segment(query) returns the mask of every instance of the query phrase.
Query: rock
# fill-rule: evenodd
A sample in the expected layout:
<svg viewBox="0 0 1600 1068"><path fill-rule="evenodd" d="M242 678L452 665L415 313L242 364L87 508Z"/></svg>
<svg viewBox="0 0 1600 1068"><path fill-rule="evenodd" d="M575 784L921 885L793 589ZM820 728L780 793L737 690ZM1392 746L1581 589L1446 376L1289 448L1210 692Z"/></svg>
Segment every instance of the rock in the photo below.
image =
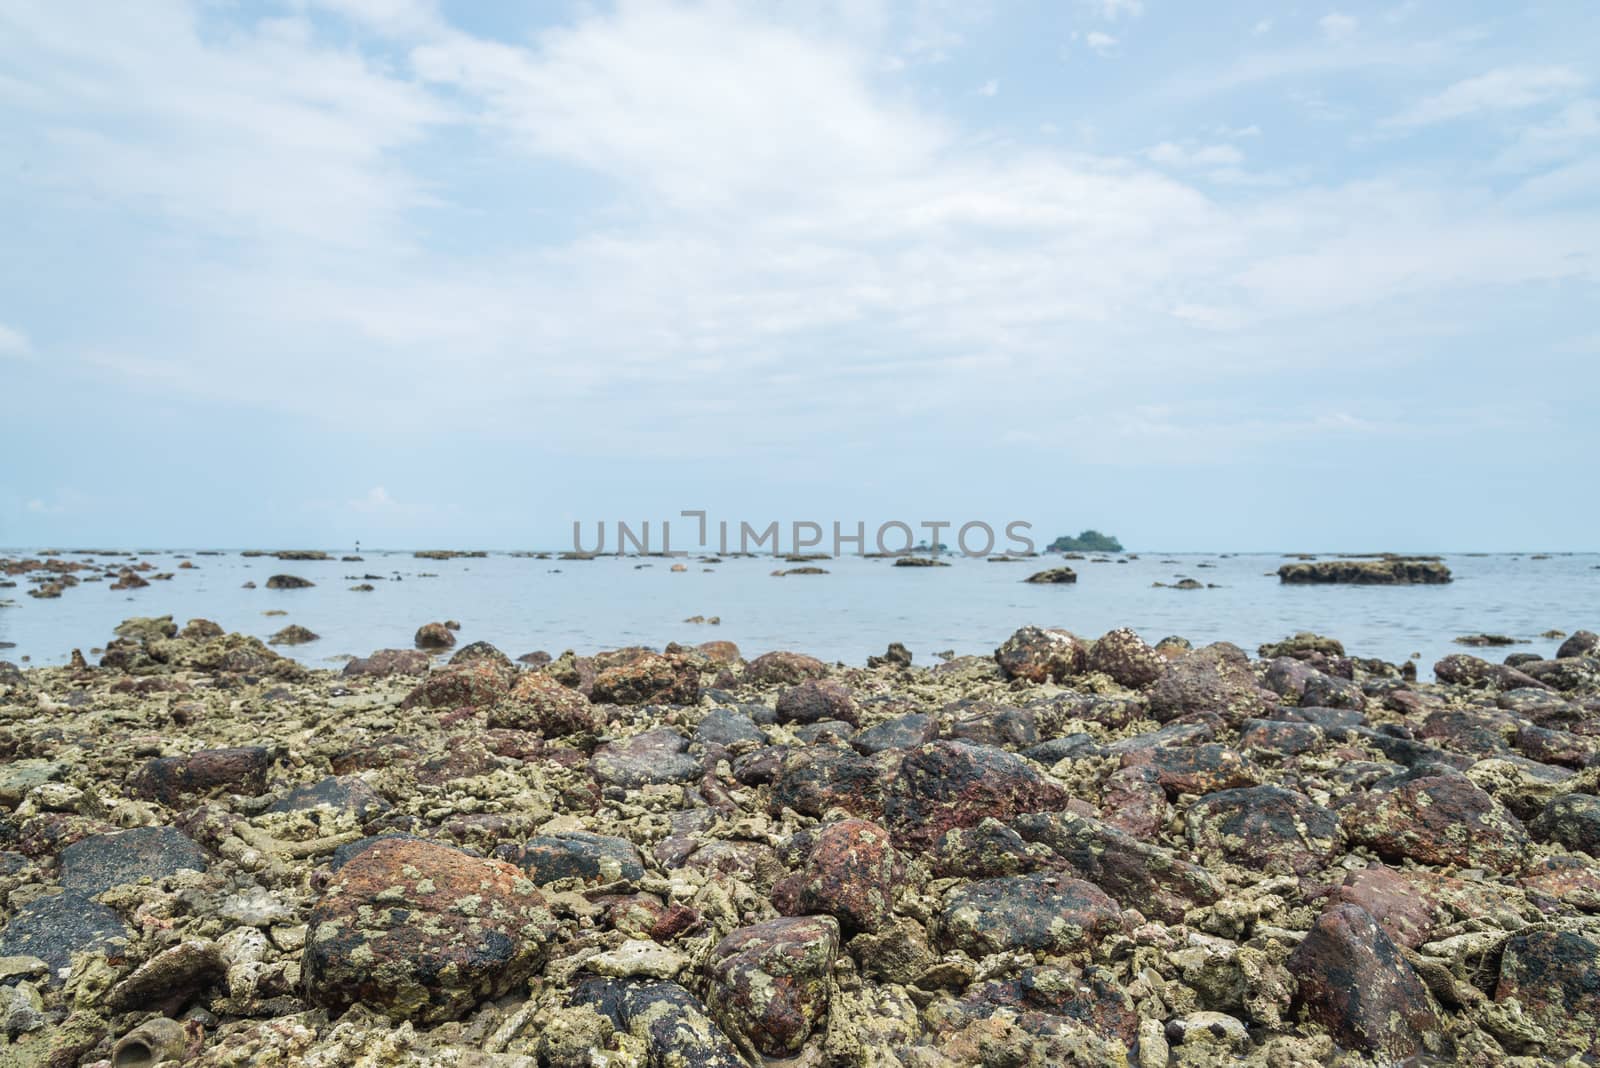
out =
<svg viewBox="0 0 1600 1068"><path fill-rule="evenodd" d="M803 654L784 651L775 651L764 654L748 663L742 676L746 682L755 685L794 685L809 679L819 679L827 673L827 668L821 661Z"/></svg>
<svg viewBox="0 0 1600 1068"><path fill-rule="evenodd" d="M308 1001L335 1011L360 1001L394 1019L429 1024L460 1018L484 999L498 997L516 988L543 963L555 923L537 889L517 868L502 862L477 858L440 844L401 837L374 841L339 867L310 915L303 963Z"/></svg>
<svg viewBox="0 0 1600 1068"><path fill-rule="evenodd" d="M882 818L885 795L894 770L846 747L834 744L791 749L784 754L773 778L772 807L775 813L786 807L808 816L820 817L831 808L837 807L858 816L874 819Z"/></svg>
<svg viewBox="0 0 1600 1068"><path fill-rule="evenodd" d="M1354 904L1334 904L1322 914L1285 963L1299 981L1299 996L1312 1020L1326 1027L1340 1044L1396 1062L1426 1053L1444 1055L1448 1042L1428 991L1391 939L1368 913Z"/></svg>
<svg viewBox="0 0 1600 1068"><path fill-rule="evenodd" d="M675 978L689 965L689 958L680 952L650 940L630 939L615 949L602 952L588 958L584 962L585 968L597 975L618 979L639 978L666 980Z"/></svg>
<svg viewBox="0 0 1600 1068"><path fill-rule="evenodd" d="M784 691L777 700L776 709L779 723L811 724L829 720L843 721L853 726L858 723L858 711L849 689L842 684L831 680L807 680Z"/></svg>
<svg viewBox="0 0 1600 1068"><path fill-rule="evenodd" d="M186 940L160 951L119 982L109 992L106 1003L115 1010L126 1011L158 1004L174 997L185 997L225 977L226 967L216 943L200 940Z"/></svg>
<svg viewBox="0 0 1600 1068"><path fill-rule="evenodd" d="M1555 842L1570 850L1584 852L1600 860L1600 796L1573 793L1554 798L1532 821L1528 828L1539 841Z"/></svg>
<svg viewBox="0 0 1600 1068"><path fill-rule="evenodd" d="M402 701L401 708L425 707L438 709L475 708L491 708L508 697L510 690L510 675L493 663L478 661L461 664L452 664L431 672Z"/></svg>
<svg viewBox="0 0 1600 1068"><path fill-rule="evenodd" d="M245 746L199 751L183 757L164 757L150 760L131 778L130 786L136 796L160 801L170 806L175 805L185 796L209 794L220 791L256 796L265 791L267 774L271 763L270 755L264 747Z"/></svg>
<svg viewBox="0 0 1600 1068"><path fill-rule="evenodd" d="M689 781L700 775L700 763L687 753L688 740L672 728L659 728L601 746L590 761L592 772L603 782L625 788L637 788L646 784Z"/></svg>
<svg viewBox="0 0 1600 1068"><path fill-rule="evenodd" d="M1033 682L1062 681L1070 676L1081 674L1087 669L1088 651L1085 643L1067 631L1055 629L1050 630L1029 626L1018 630L995 651L994 657L1006 678L1018 678Z"/></svg>
<svg viewBox="0 0 1600 1068"><path fill-rule="evenodd" d="M1146 914L1169 923L1180 923L1186 910L1215 903L1222 897L1223 885L1206 870L1175 855L1171 850L1141 841L1101 821L1069 811L1031 813L1008 821L1025 841L1046 845L1063 859L1075 874L1096 884L1114 898L1132 904Z"/></svg>
<svg viewBox="0 0 1600 1068"><path fill-rule="evenodd" d="M600 978L580 982L568 1000L570 1006L591 1008L618 1030L630 1035L644 1046L649 1056L645 1062L651 1068L749 1068L749 1064L710 1015L705 1005L690 992L675 982ZM571 1061L571 1068L586 1068L594 1062L588 1059L595 1042L585 1034L574 1044L573 1053L585 1059Z"/></svg>
<svg viewBox="0 0 1600 1068"><path fill-rule="evenodd" d="M1053 766L1063 759L1079 759L1100 755L1100 747L1088 733L1076 732L1034 745L1022 750L1022 754L1048 767Z"/></svg>
<svg viewBox="0 0 1600 1068"><path fill-rule="evenodd" d="M1144 766L1152 768L1156 774L1156 782L1172 796L1180 794L1204 794L1253 785L1261 781L1261 770L1240 753L1216 742L1190 746L1162 746L1145 750L1136 750L1122 755L1123 767Z"/></svg>
<svg viewBox="0 0 1600 1068"><path fill-rule="evenodd" d="M1591 657L1600 656L1600 634L1586 630L1578 630L1573 633L1561 644L1556 653L1556 658L1561 659L1577 657Z"/></svg>
<svg viewBox="0 0 1600 1068"><path fill-rule="evenodd" d="M1076 583L1077 579L1076 573L1069 567L1063 566L1038 572L1031 575L1022 581L1031 584L1071 584Z"/></svg>
<svg viewBox="0 0 1600 1068"><path fill-rule="evenodd" d="M285 574L278 574L270 577L265 584L267 589L280 590L310 588L315 584L301 577Z"/></svg>
<svg viewBox="0 0 1600 1068"><path fill-rule="evenodd" d="M132 935L115 912L89 897L70 892L35 898L17 909L0 935L0 956L26 955L41 959L48 965L52 979L62 979L74 953L102 953L120 962Z"/></svg>
<svg viewBox="0 0 1600 1068"><path fill-rule="evenodd" d="M725 749L743 746L758 746L765 743L765 736L749 715L734 709L716 708L708 712L697 727L691 741L691 747L707 748L718 747Z"/></svg>
<svg viewBox="0 0 1600 1068"><path fill-rule="evenodd" d="M1573 931L1544 929L1515 933L1505 944L1494 998L1498 1003L1517 998L1524 1016L1545 1030L1552 1040L1545 1045L1546 1054L1600 1056L1600 942Z"/></svg>
<svg viewBox="0 0 1600 1068"><path fill-rule="evenodd" d="M1081 948L1120 929L1120 906L1100 888L1086 881L1052 872L1036 873L973 881L957 887L948 894L937 924L939 939L946 947L961 950L976 959L992 953L1020 950L1059 954Z"/></svg>
<svg viewBox="0 0 1600 1068"><path fill-rule="evenodd" d="M1346 559L1286 564L1279 567L1278 574L1281 582L1287 584L1363 584L1392 585L1449 583L1452 578L1449 568L1437 560L1398 558L1383 558L1374 560L1360 560Z"/></svg>
<svg viewBox="0 0 1600 1068"><path fill-rule="evenodd" d="M586 885L636 883L646 876L642 859L633 844L625 839L582 832L560 832L531 838L510 859L526 871L534 882L541 886L563 880L574 879Z"/></svg>
<svg viewBox="0 0 1600 1068"><path fill-rule="evenodd" d="M1201 857L1220 857L1250 870L1274 874L1307 874L1321 868L1339 852L1343 838L1338 817L1330 810L1293 791L1271 785L1221 791L1205 795L1189 809L1185 819L1189 838Z"/></svg>
<svg viewBox="0 0 1600 1068"><path fill-rule="evenodd" d="M933 847L930 866L935 875L945 878L993 878L1060 866L1053 854L1045 847L1028 845L1015 830L992 818L987 818L971 828L954 828L942 835Z"/></svg>
<svg viewBox="0 0 1600 1068"><path fill-rule="evenodd" d="M1111 1035L1126 1048L1133 1047L1141 1021L1132 1001L1109 970L1095 965L1080 970L1047 966L1025 968L1013 979L987 982L970 990L958 1004L962 1020L992 1018L998 1009L1014 1015L1029 1033L1043 1035L1070 1033L1078 1026L1087 1027L1098 1035ZM1119 1068L1128 1061L1123 1056L1115 1061Z"/></svg>
<svg viewBox="0 0 1600 1068"><path fill-rule="evenodd" d="M932 716L920 713L906 713L861 731L850 740L850 745L865 756L893 749L910 749L933 740L938 736L938 725Z"/></svg>
<svg viewBox="0 0 1600 1068"><path fill-rule="evenodd" d="M1337 639L1326 637L1310 632L1297 632L1296 634L1279 642L1261 645L1258 649L1258 656L1264 660L1286 657L1301 660L1311 659L1319 656L1328 657L1342 657L1346 654L1343 645Z"/></svg>
<svg viewBox="0 0 1600 1068"><path fill-rule="evenodd" d="M1090 649L1088 664L1089 670L1104 673L1123 686L1136 689L1148 686L1162 676L1167 666L1167 661L1133 631L1127 628L1119 628L1109 632L1096 641Z"/></svg>
<svg viewBox="0 0 1600 1068"><path fill-rule="evenodd" d="M59 854L59 882L66 891L87 896L94 896L116 885L137 882L145 878L157 880L183 869L203 872L208 868L205 853L187 836L174 827L156 826L136 828L116 833L89 836L66 847Z"/></svg>
<svg viewBox="0 0 1600 1068"><path fill-rule="evenodd" d="M177 636L186 640L195 641L203 641L224 636L225 632L221 626L213 621L201 618L190 619Z"/></svg>
<svg viewBox="0 0 1600 1068"><path fill-rule="evenodd" d="M322 808L354 814L362 823L375 818L390 810L391 806L360 777L353 775L328 776L315 782L293 787L279 800L268 807L267 811L273 813L303 812Z"/></svg>
<svg viewBox="0 0 1600 1068"><path fill-rule="evenodd" d="M1198 713L1212 713L1235 725L1246 719L1266 716L1277 704L1272 695L1259 688L1243 651L1227 643L1215 643L1189 653L1169 664L1165 673L1151 686L1148 694L1150 714L1159 722L1167 722L1182 716Z"/></svg>
<svg viewBox="0 0 1600 1068"><path fill-rule="evenodd" d="M891 642L883 656L869 656L866 663L869 668L889 667L894 668L905 668L911 666L913 658L906 646L898 642Z"/></svg>
<svg viewBox="0 0 1600 1068"><path fill-rule="evenodd" d="M577 734L593 734L602 728L602 712L580 691L563 685L544 672L533 671L522 674L508 693L507 699L491 707L487 719L489 727L529 731L545 738L557 738Z"/></svg>
<svg viewBox="0 0 1600 1068"><path fill-rule="evenodd" d="M962 742L938 741L908 752L884 801L884 821L904 847L915 850L926 849L948 829L975 825L990 816L1003 820L1022 813L1056 809L1066 805L1067 792L1043 776L1027 760L999 749Z"/></svg>
<svg viewBox="0 0 1600 1068"><path fill-rule="evenodd" d="M71 769L68 764L40 759L23 759L0 764L0 803L9 808L15 808L31 791L40 786L61 780Z"/></svg>
<svg viewBox="0 0 1600 1068"><path fill-rule="evenodd" d="M1531 662L1523 666L1523 673L1538 683L1563 692L1576 692L1593 693L1600 689L1600 656L1581 656Z"/></svg>
<svg viewBox="0 0 1600 1068"><path fill-rule="evenodd" d="M1320 727L1307 723L1287 722L1250 719L1243 722L1239 742L1240 748L1246 757L1261 759L1290 757L1322 748L1327 743L1327 735Z"/></svg>
<svg viewBox="0 0 1600 1068"><path fill-rule="evenodd" d="M1367 846L1390 862L1407 857L1424 864L1476 866L1499 872L1515 870L1521 862L1528 845L1527 833L1520 822L1500 804L1461 774L1422 774L1386 789L1373 789L1346 798L1339 811L1350 841Z"/></svg>
<svg viewBox="0 0 1600 1068"><path fill-rule="evenodd" d="M721 940L711 951L707 965L709 981L708 1004L713 1015L728 1033L738 1035L763 1056L780 1057L798 1053L813 1030L825 1023L829 1009L833 963L837 953L839 929L832 917L816 916L779 919L738 929Z"/></svg>
<svg viewBox="0 0 1600 1068"><path fill-rule="evenodd" d="M1546 688L1544 683L1519 670L1502 665L1498 665L1464 654L1451 654L1436 662L1434 666L1435 676L1442 682L1455 685L1504 690L1512 690L1522 688Z"/></svg>
<svg viewBox="0 0 1600 1068"><path fill-rule="evenodd" d="M856 818L830 824L816 833L800 876L797 897L800 913L828 915L836 919L845 936L880 929L889 916L902 871L888 831L874 823Z"/></svg>
<svg viewBox="0 0 1600 1068"><path fill-rule="evenodd" d="M297 645L319 640L320 636L302 626L296 624L292 624L279 630L269 640L269 644L278 645Z"/></svg>
<svg viewBox="0 0 1600 1068"><path fill-rule="evenodd" d="M451 648L456 644L455 634L443 622L430 622L419 627L414 636L414 645L420 650L437 650Z"/></svg>
<svg viewBox="0 0 1600 1068"><path fill-rule="evenodd" d="M427 673L433 663L427 653L414 649L379 649L368 657L351 659L344 666L341 673L347 677L370 677L381 678L399 674L420 676Z"/></svg>
<svg viewBox="0 0 1600 1068"><path fill-rule="evenodd" d="M699 674L693 664L684 657L645 653L628 663L607 668L596 675L590 699L598 703L607 702L624 705L665 704L674 705L696 704L700 695Z"/></svg>
<svg viewBox="0 0 1600 1068"><path fill-rule="evenodd" d="M1382 864L1373 864L1364 869L1350 872L1329 897L1330 902L1356 905L1365 910L1397 944L1410 948L1415 948L1430 940L1435 927L1446 919L1442 909L1429 897L1418 892L1416 885L1400 873Z"/></svg>
<svg viewBox="0 0 1600 1068"><path fill-rule="evenodd" d="M492 644L485 641L478 641L469 644L456 651L450 658L449 664L460 664L476 662L487 662L500 669L502 673L510 674L515 672L516 668L512 660L504 653Z"/></svg>

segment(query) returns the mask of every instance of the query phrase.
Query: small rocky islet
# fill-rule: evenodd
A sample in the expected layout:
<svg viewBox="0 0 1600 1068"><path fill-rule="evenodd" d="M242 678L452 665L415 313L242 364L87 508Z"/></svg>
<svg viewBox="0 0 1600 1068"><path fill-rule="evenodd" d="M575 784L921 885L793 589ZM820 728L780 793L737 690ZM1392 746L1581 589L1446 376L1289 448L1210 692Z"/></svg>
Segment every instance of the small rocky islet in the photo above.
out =
<svg viewBox="0 0 1600 1068"><path fill-rule="evenodd" d="M414 649L377 651L334 670L309 669L254 638L164 617L124 622L96 665L0 670L0 1065L409 1065L586 1068L783 1065L936 1068L971 1066L1592 1062L1600 1042L1600 636L1577 630L1551 658L1446 656L1427 683L1397 665L1349 654L1335 638L1301 633L1248 654L1235 646L1023 627L992 653L921 666L902 645L858 668L781 650L750 658L724 641L514 659L482 641L455 648L455 626L425 625Z"/></svg>

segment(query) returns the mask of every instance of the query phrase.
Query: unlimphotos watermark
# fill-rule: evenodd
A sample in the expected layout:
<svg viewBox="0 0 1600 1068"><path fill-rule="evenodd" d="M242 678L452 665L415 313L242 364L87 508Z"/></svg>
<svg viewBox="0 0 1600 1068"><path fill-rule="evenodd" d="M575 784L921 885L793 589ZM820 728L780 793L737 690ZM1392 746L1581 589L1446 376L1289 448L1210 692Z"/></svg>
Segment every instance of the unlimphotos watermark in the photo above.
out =
<svg viewBox="0 0 1600 1068"><path fill-rule="evenodd" d="M962 523L942 520L924 520L914 524L896 519L878 524L870 537L866 521L824 523L807 520L753 524L747 521L709 520L705 510L683 510L678 516L697 525L697 541L690 542L682 532L675 548L672 521L615 522L609 544L605 520L594 523L594 544L584 545L583 522L573 521L573 551L581 554L628 553L674 556L698 552L757 554L765 552L779 557L831 550L831 555L897 555L920 551L944 551L949 548L942 539L953 531L956 549L967 557L985 557L997 552L996 527L979 519ZM1035 552L1029 521L1014 520L1003 524L1007 555L1027 555ZM926 532L919 542L917 530Z"/></svg>

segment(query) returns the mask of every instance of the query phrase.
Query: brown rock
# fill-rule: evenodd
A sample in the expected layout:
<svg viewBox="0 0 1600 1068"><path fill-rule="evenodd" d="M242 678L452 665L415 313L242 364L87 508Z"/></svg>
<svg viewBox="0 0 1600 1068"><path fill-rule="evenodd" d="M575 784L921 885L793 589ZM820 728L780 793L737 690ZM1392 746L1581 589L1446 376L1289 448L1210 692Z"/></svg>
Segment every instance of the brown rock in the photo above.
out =
<svg viewBox="0 0 1600 1068"><path fill-rule="evenodd" d="M813 1030L826 1021L830 1003L832 970L838 947L839 928L831 916L783 918L735 930L711 950L708 966L709 981L708 1004L713 1016L728 1033L741 1037L763 1056L782 1057L798 1053Z"/></svg>

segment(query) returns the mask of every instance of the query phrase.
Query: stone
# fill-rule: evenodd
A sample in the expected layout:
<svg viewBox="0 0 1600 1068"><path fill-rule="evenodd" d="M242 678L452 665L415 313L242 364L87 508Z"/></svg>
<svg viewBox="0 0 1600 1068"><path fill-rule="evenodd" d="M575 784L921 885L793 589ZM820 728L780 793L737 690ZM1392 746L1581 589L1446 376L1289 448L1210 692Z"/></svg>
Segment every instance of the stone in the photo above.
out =
<svg viewBox="0 0 1600 1068"><path fill-rule="evenodd" d="M116 912L87 896L71 892L35 898L16 909L0 936L0 956L26 955L42 959L49 968L52 980L62 978L74 953L102 953L116 961L122 960L132 935Z"/></svg>
<svg viewBox="0 0 1600 1068"><path fill-rule="evenodd" d="M297 576L284 574L270 576L266 583L266 588L274 590L283 590L309 588L316 585L310 581Z"/></svg>
<svg viewBox="0 0 1600 1068"><path fill-rule="evenodd" d="M453 647L457 640L453 631L442 622L429 622L419 627L414 636L414 644L418 650L441 650Z"/></svg>
<svg viewBox="0 0 1600 1068"><path fill-rule="evenodd" d="M586 885L609 884L621 882L636 883L645 876L642 858L632 843L622 838L573 831L534 836L518 849L513 859L540 886L571 878Z"/></svg>
<svg viewBox="0 0 1600 1068"><path fill-rule="evenodd" d="M645 1063L653 1068L750 1068L748 1063L698 998L676 982L651 980L598 978L579 982L568 999L569 1006L591 1008L615 1028L639 1041L648 1053ZM588 1059L594 1039L582 1035L573 1052L586 1059L572 1061L572 1068L586 1068L594 1062Z"/></svg>
<svg viewBox="0 0 1600 1068"><path fill-rule="evenodd" d="M1600 796L1572 793L1555 798L1530 822L1529 829L1538 840L1557 843L1570 850L1584 852L1600 860Z"/></svg>
<svg viewBox="0 0 1600 1068"><path fill-rule="evenodd" d="M1397 944L1414 949L1431 939L1434 928L1446 920L1446 914L1430 896L1419 892L1418 887L1401 873L1382 864L1373 864L1363 869L1348 873L1343 882L1329 894L1329 902L1354 904L1365 910Z"/></svg>
<svg viewBox="0 0 1600 1068"><path fill-rule="evenodd" d="M354 658L344 665L341 674L347 677L364 677L383 678L395 675L407 675L418 676L425 675L431 667L431 656L418 649L379 649L367 657Z"/></svg>
<svg viewBox="0 0 1600 1068"><path fill-rule="evenodd" d="M1523 688L1547 688L1544 683L1521 671L1504 665L1499 665L1465 654L1451 654L1436 662L1433 670L1440 682L1455 685L1497 690L1511 690Z"/></svg>
<svg viewBox="0 0 1600 1068"><path fill-rule="evenodd" d="M1162 676L1168 662L1132 630L1118 627L1096 640L1090 650L1088 665L1089 670L1104 673L1123 686L1136 689L1148 686Z"/></svg>
<svg viewBox="0 0 1600 1068"><path fill-rule="evenodd" d="M758 746L765 744L765 736L750 716L735 709L725 708L716 708L708 712L697 727L691 740L691 748L705 749L712 747L728 748Z"/></svg>
<svg viewBox="0 0 1600 1068"><path fill-rule="evenodd" d="M998 747L1024 747L1036 744L1040 740L1035 713L1031 708L1017 708L982 700L960 699L945 706L941 713L944 723L942 733L947 738Z"/></svg>
<svg viewBox="0 0 1600 1068"><path fill-rule="evenodd" d="M1077 575L1071 567L1062 566L1034 573L1023 580L1027 584L1072 584L1077 582Z"/></svg>
<svg viewBox="0 0 1600 1068"><path fill-rule="evenodd" d="M512 673L516 670L514 662L493 644L486 641L475 641L457 650L450 658L449 664L459 664L477 662L486 662L492 664L504 673Z"/></svg>
<svg viewBox="0 0 1600 1068"><path fill-rule="evenodd" d="M894 770L872 758L860 755L850 748L837 745L819 745L785 750L773 776L772 805L774 815L786 807L806 816L821 817L831 808L838 807L854 815L872 819L882 819L886 792Z"/></svg>
<svg viewBox="0 0 1600 1068"><path fill-rule="evenodd" d="M1273 874L1307 874L1325 866L1341 849L1343 837L1338 817L1331 811L1297 792L1269 785L1220 791L1206 795L1189 808L1185 820L1189 839L1201 858L1221 858L1250 870Z"/></svg>
<svg viewBox="0 0 1600 1068"><path fill-rule="evenodd" d="M602 712L580 691L563 685L544 672L534 671L521 674L505 699L490 708L487 718L489 727L528 731L545 738L556 738L597 732L602 726Z"/></svg>
<svg viewBox="0 0 1600 1068"><path fill-rule="evenodd" d="M1016 950L1059 954L1082 948L1121 928L1119 904L1093 883L1056 872L1039 872L968 882L949 892L937 921L938 940L947 948L962 950L975 959L991 954Z"/></svg>
<svg viewBox="0 0 1600 1068"><path fill-rule="evenodd" d="M1325 910L1285 963L1299 982L1299 998L1310 1018L1328 1029L1339 1044L1394 1062L1428 1053L1438 1056L1447 1053L1447 1042L1438 1013L1422 981L1401 954L1400 949L1369 914L1356 905L1341 902Z"/></svg>
<svg viewBox="0 0 1600 1068"><path fill-rule="evenodd" d="M1586 656L1591 657L1600 656L1600 634L1587 630L1579 629L1565 639L1556 652L1556 658L1561 659Z"/></svg>
<svg viewBox="0 0 1600 1068"><path fill-rule="evenodd" d="M1030 626L1019 629L995 651L994 658L1006 677L1034 682L1061 681L1087 670L1088 650L1083 641L1067 631Z"/></svg>
<svg viewBox="0 0 1600 1068"><path fill-rule="evenodd" d="M728 1033L738 1035L763 1056L780 1057L798 1054L812 1032L826 1022L830 1003L832 971L839 940L838 924L832 917L810 916L778 919L734 930L714 946L707 961L708 1003L712 1014Z"/></svg>
<svg viewBox="0 0 1600 1068"><path fill-rule="evenodd" d="M774 651L762 655L746 664L743 677L747 683L766 686L775 685L794 685L807 680L820 678L827 674L827 667L820 660L803 654L785 651Z"/></svg>
<svg viewBox="0 0 1600 1068"><path fill-rule="evenodd" d="M884 800L884 819L899 844L914 850L926 849L950 828L976 825L988 816L1004 820L1019 814L1061 808L1069 798L1064 788L1046 778L1026 759L996 748L955 741L938 741L919 747L906 754Z"/></svg>
<svg viewBox="0 0 1600 1068"><path fill-rule="evenodd" d="M491 708L509 696L511 679L508 671L491 662L474 661L449 665L429 673L402 701L401 708L421 707L439 709L476 708Z"/></svg>
<svg viewBox="0 0 1600 1068"><path fill-rule="evenodd" d="M176 828L165 826L152 826L87 837L64 848L59 855L59 882L67 891L87 896L94 896L116 885L137 882L145 878L157 880L185 869L203 872L207 869L206 854L196 843Z"/></svg>
<svg viewBox="0 0 1600 1068"><path fill-rule="evenodd" d="M1123 767L1146 766L1154 770L1157 782L1169 795L1188 794L1204 794L1254 785L1262 780L1261 771L1250 760L1234 750L1217 743L1204 743L1192 746L1166 746L1126 753L1122 756Z"/></svg>
<svg viewBox="0 0 1600 1068"><path fill-rule="evenodd" d="M584 963L585 968L597 975L618 979L633 978L646 978L662 980L674 979L689 965L689 958L679 951L650 940L630 939L617 948L596 954L586 959Z"/></svg>
<svg viewBox="0 0 1600 1068"><path fill-rule="evenodd" d="M431 1024L460 1018L482 1001L513 991L543 963L556 924L539 892L519 869L503 862L478 858L438 843L397 837L375 840L339 867L310 914L303 960L306 996L314 1005L337 1011L359 1001L395 1020Z"/></svg>
<svg viewBox="0 0 1600 1068"><path fill-rule="evenodd" d="M818 829L801 872L797 898L800 913L828 915L837 920L843 934L848 937L862 931L878 931L889 917L902 870L887 830L869 821L849 818Z"/></svg>
<svg viewBox="0 0 1600 1068"><path fill-rule="evenodd" d="M867 659L867 667L872 668L888 667L893 668L907 668L911 666L913 658L911 653L906 646L899 642L891 642L888 646L886 652L880 656L869 655Z"/></svg>
<svg viewBox="0 0 1600 1068"><path fill-rule="evenodd" d="M246 746L198 751L187 756L155 758L147 762L131 777L130 786L135 795L173 806L189 795L207 795L223 791L254 796L264 793L271 762L270 754L263 746Z"/></svg>
<svg viewBox="0 0 1600 1068"><path fill-rule="evenodd" d="M681 656L669 656L646 652L627 663L606 668L596 675L590 698L597 703L608 702L623 705L663 704L672 705L685 705L698 703L700 693L699 674L692 662Z"/></svg>
<svg viewBox="0 0 1600 1068"><path fill-rule="evenodd" d="M938 723L933 717L922 713L905 713L858 732L850 741L851 746L864 755L871 755L893 749L910 749L934 740L938 735Z"/></svg>
<svg viewBox="0 0 1600 1068"><path fill-rule="evenodd" d="M1435 584L1449 583L1452 579L1449 568L1437 560L1385 557L1377 559L1344 559L1284 564L1278 570L1280 581L1285 584L1363 584L1386 585Z"/></svg>
<svg viewBox="0 0 1600 1068"><path fill-rule="evenodd" d="M857 708L849 689L838 681L810 679L800 683L784 691L779 697L776 704L778 722L788 724L812 724L828 720L839 720L855 726L859 722Z"/></svg>
<svg viewBox="0 0 1600 1068"><path fill-rule="evenodd" d="M1494 997L1499 1003L1514 998L1520 1003L1524 1016L1546 1031L1552 1040L1545 1045L1546 1054L1600 1056L1600 941L1574 931L1543 929L1514 933L1505 943Z"/></svg>
<svg viewBox="0 0 1600 1068"><path fill-rule="evenodd" d="M589 763L595 776L604 783L625 788L636 788L649 784L689 781L700 776L700 763L687 753L688 740L673 728L658 728L620 740L606 743L597 749Z"/></svg>
<svg viewBox="0 0 1600 1068"><path fill-rule="evenodd" d="M1268 715L1276 705L1275 696L1259 688L1244 651L1227 643L1215 643L1193 651L1170 663L1165 672L1148 690L1150 712L1153 718L1163 723L1194 713L1213 713L1232 725Z"/></svg>
<svg viewBox="0 0 1600 1068"><path fill-rule="evenodd" d="M320 636L308 629L297 624L292 624L279 630L268 640L271 645L297 645L319 640Z"/></svg>
<svg viewBox="0 0 1600 1068"><path fill-rule="evenodd" d="M1519 866L1528 846L1527 831L1505 807L1461 774L1422 774L1385 789L1373 789L1346 797L1338 810L1350 841L1367 846L1389 862L1408 858L1424 864L1474 866L1498 872L1510 871Z"/></svg>

